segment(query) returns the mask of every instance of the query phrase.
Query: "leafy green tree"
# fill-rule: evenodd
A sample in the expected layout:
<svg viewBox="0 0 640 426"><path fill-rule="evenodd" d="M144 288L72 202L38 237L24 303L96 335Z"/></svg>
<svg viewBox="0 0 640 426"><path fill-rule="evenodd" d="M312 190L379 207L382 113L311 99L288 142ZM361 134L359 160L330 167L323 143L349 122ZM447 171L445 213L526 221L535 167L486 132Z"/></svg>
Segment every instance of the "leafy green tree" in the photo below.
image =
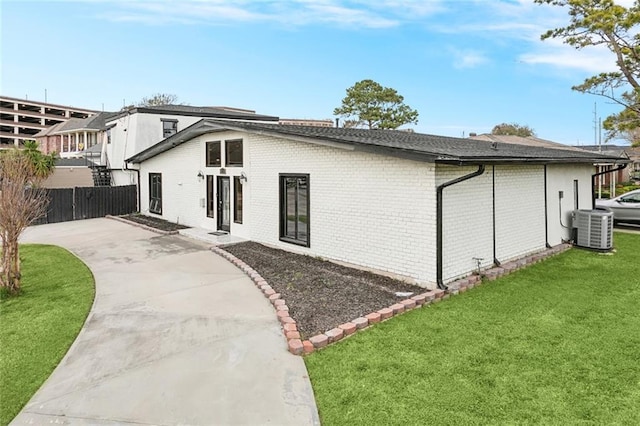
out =
<svg viewBox="0 0 640 426"><path fill-rule="evenodd" d="M347 94L340 107L334 109L334 115L342 116L349 127L367 127L371 129L395 129L403 125L418 122L418 112L405 104L403 96L399 95L395 89L384 87L372 80L362 80L346 90Z"/></svg>
<svg viewBox="0 0 640 426"><path fill-rule="evenodd" d="M535 131L530 127L526 125L520 125L516 123L502 123L497 125L492 129L491 134L496 135L512 135L524 137L535 136Z"/></svg>
<svg viewBox="0 0 640 426"><path fill-rule="evenodd" d="M636 0L631 7L624 7L617 4L612 0L534 0L539 4L546 4L567 8L570 19L567 26L550 30L541 36L542 40L553 38L560 38L567 44L577 49L598 46L604 46L612 53L618 70L614 72L604 72L586 79L582 84L576 85L572 89L580 92L602 96L622 106L623 110L606 118L603 124L609 132L609 138L640 127L640 0Z"/></svg>
<svg viewBox="0 0 640 426"><path fill-rule="evenodd" d="M39 180L47 178L53 171L55 166L55 161L57 157L57 153L55 152L48 154L44 154L39 150L37 142L32 140L27 140L23 144L24 148L21 152L30 160L32 167L32 174Z"/></svg>
<svg viewBox="0 0 640 426"><path fill-rule="evenodd" d="M626 140L630 143L632 147L640 147L640 127L637 128L632 130L626 131L622 133L622 138Z"/></svg>

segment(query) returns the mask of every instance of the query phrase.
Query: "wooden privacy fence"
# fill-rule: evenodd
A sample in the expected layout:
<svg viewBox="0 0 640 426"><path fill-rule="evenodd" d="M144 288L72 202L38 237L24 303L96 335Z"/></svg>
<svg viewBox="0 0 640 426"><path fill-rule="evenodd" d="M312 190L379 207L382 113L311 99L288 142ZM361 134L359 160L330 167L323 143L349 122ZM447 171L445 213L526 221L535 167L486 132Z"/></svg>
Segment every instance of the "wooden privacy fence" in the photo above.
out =
<svg viewBox="0 0 640 426"><path fill-rule="evenodd" d="M45 189L46 193L49 199L49 203L46 215L37 220L34 224L43 224L102 217L109 215L121 215L137 212L137 189L135 184L126 186L82 187L54 189Z"/></svg>

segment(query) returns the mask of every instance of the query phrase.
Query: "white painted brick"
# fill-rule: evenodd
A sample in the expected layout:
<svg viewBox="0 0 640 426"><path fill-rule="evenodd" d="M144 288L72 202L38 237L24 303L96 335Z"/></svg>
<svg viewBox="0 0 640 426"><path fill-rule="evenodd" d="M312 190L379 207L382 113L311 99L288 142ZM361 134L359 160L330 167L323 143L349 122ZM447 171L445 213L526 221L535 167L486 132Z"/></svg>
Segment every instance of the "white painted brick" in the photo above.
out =
<svg viewBox="0 0 640 426"><path fill-rule="evenodd" d="M206 209L200 206L200 198L206 198L206 181L196 178L198 172L219 175L219 168L206 168L205 163L205 141L242 138L244 142L244 168L227 168L227 175L246 173L249 181L244 185L244 224L230 224L232 234L285 249L336 260L397 274L424 283L434 283L436 279L436 185L475 171L476 167L443 166L347 150L332 146L320 146L261 135L224 132L201 136L143 163L141 167L141 200L143 213L148 213L148 172L163 172L163 217L168 220L216 230L215 220L206 218ZM451 281L476 269L475 257L482 258L481 268L493 265L493 208L492 189L493 167L488 166L485 174L444 189L444 232L443 271L445 281ZM544 248L544 167L537 165L495 166L496 198L496 256L503 262ZM310 174L310 247L306 248L279 241L279 173ZM559 222L557 191L564 190L563 211L566 215L573 206L573 179L580 179L580 208L587 208L590 201L590 166L548 166L548 196L549 242L555 244L566 235Z"/></svg>
<svg viewBox="0 0 640 426"><path fill-rule="evenodd" d="M544 187L544 167L540 165L521 165L517 166L495 166L496 195L496 257L501 262L505 262L545 248Z"/></svg>
<svg viewBox="0 0 640 426"><path fill-rule="evenodd" d="M547 166L547 182L549 243L553 246L571 238L571 230L562 226L571 227L571 213L574 209L574 180L578 180L578 209L591 209L592 205L591 194L591 176L595 171L595 167L586 167L583 165L563 165L551 165ZM558 191L564 191L564 197L560 203ZM562 214L562 225L560 220Z"/></svg>
<svg viewBox="0 0 640 426"><path fill-rule="evenodd" d="M492 240L492 194L490 166L484 174L444 189L443 194L443 277L445 282L467 274L476 268L474 257L482 258L482 267L490 266L493 261L492 253L493 249ZM476 167L437 166L437 185L478 170Z"/></svg>
<svg viewBox="0 0 640 426"><path fill-rule="evenodd" d="M273 138L252 136L250 144L252 199L251 239L285 248L399 274L424 282L433 282L435 278L435 218L431 207L435 204L434 179L434 166L429 164L323 146L312 145ZM310 248L302 248L279 241L278 173L310 173Z"/></svg>

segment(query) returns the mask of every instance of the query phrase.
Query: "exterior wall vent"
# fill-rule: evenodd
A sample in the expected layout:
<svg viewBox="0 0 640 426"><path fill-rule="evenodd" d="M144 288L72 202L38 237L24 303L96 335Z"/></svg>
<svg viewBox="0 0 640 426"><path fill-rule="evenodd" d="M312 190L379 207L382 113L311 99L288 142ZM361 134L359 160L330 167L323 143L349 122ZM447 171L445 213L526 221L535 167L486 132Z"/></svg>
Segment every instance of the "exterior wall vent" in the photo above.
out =
<svg viewBox="0 0 640 426"><path fill-rule="evenodd" d="M573 226L577 230L576 235L576 245L585 248L600 250L609 250L612 248L613 234L613 213L602 210L576 210Z"/></svg>

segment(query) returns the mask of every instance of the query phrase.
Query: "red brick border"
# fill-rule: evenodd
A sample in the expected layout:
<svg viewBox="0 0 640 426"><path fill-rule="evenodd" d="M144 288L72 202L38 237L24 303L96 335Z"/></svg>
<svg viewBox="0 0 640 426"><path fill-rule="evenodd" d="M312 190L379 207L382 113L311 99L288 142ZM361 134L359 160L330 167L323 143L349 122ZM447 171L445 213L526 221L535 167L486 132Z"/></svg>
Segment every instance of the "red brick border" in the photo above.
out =
<svg viewBox="0 0 640 426"><path fill-rule="evenodd" d="M388 307L355 319L323 333L302 341L295 320L289 315L289 309L281 295L274 290L260 274L243 261L220 247L211 247L212 251L229 260L251 278L254 283L270 301L282 326L289 352L295 355L306 355L352 335L375 324L401 314L448 298L480 285L485 281L492 281L501 276L511 273L549 257L565 251L571 247L569 244L562 244L531 255L482 271L480 275L474 274L448 284L447 290L438 289L427 291L396 303Z"/></svg>

